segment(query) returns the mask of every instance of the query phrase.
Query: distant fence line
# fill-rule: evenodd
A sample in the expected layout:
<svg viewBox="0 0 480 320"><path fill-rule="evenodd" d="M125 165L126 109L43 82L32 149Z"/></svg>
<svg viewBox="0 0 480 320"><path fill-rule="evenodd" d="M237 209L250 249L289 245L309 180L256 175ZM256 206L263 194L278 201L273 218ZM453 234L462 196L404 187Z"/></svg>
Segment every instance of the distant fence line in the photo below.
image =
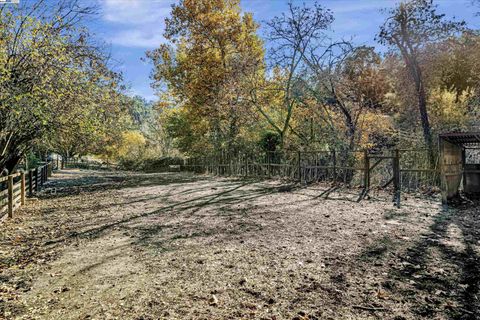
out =
<svg viewBox="0 0 480 320"><path fill-rule="evenodd" d="M295 181L305 184L324 181L338 182L353 187L362 187L367 189L392 187L399 190L408 192L417 191L431 191L440 188L439 171L437 165L432 166L426 149L395 149L378 153L361 150L344 152L335 150L325 151L281 151L232 155L221 153L214 155L186 158L179 162L171 163L165 161L161 166L156 166L151 172L186 171L223 176L238 176L258 178L277 178ZM105 169L121 169L119 165L73 158L55 163L60 168Z"/></svg>
<svg viewBox="0 0 480 320"><path fill-rule="evenodd" d="M419 191L434 192L439 190L440 184L438 165L432 165L426 149L395 149L378 153L365 150L345 151L330 150L326 151L281 151L232 155L221 153L215 155L187 158L171 164L167 161L161 166L155 168L154 172L185 171L222 176L233 176L259 178L279 178L306 184L325 181L335 183L341 183L351 187L364 188L359 199L366 196L370 190L388 188L393 190L395 202L400 202L400 192L415 192ZM69 159L57 164L62 168L107 169L119 169L118 165L75 159Z"/></svg>
<svg viewBox="0 0 480 320"><path fill-rule="evenodd" d="M120 167L116 164L107 163L89 160L80 159L76 158L67 158L69 159L56 160L56 164L60 169L69 168L89 169L94 170L116 170Z"/></svg>
<svg viewBox="0 0 480 320"><path fill-rule="evenodd" d="M222 154L199 157L187 158L180 162L176 161L172 165L165 161L163 165L155 167L151 172L188 171L223 176L240 176L258 178L277 178L295 181L305 184L324 181L340 182L353 187L382 188L393 186L404 191L430 190L440 186L438 166L432 167L426 149L396 149L380 153L367 152L366 150L360 150L347 152L329 151L282 151L234 155ZM72 168L110 170L122 169L119 165L74 158L58 162L57 166L61 168Z"/></svg>
<svg viewBox="0 0 480 320"><path fill-rule="evenodd" d="M41 189L52 174L53 170L59 169L54 162L48 162L33 169L23 170L7 176L0 177L0 218L4 218L6 216L12 218L14 213L20 206L24 205L27 196L33 196L35 192L41 191Z"/></svg>
<svg viewBox="0 0 480 320"><path fill-rule="evenodd" d="M364 188L359 200L365 196L371 189L393 187L395 200L399 204L401 191L433 191L440 186L438 165L432 166L428 158L428 152L424 149L397 149L379 153L372 153L365 150L361 151L339 152L335 150L327 151L295 151L269 152L246 155L247 154L233 156L225 154L184 159L183 164L166 165L158 171L187 171L224 176L238 176L260 178L278 178L291 180L305 184L324 181L339 182L349 186ZM76 168L102 170L118 169L118 165L75 159L65 159L61 160L57 158L33 169L24 170L7 176L0 177L0 219L5 216L12 217L15 210L25 203L26 196L32 196L41 189L54 170L66 168Z"/></svg>
<svg viewBox="0 0 480 320"><path fill-rule="evenodd" d="M325 181L340 182L353 187L363 187L367 193L371 188L385 188L391 186L396 190L409 191L430 190L438 188L440 184L438 166L432 166L426 149L397 149L379 153L374 153L363 150L340 152L335 150L325 151L304 151L266 152L262 154L230 156L222 154L214 156L199 157L186 159L180 170L219 175L277 178L287 179L305 184L315 182Z"/></svg>

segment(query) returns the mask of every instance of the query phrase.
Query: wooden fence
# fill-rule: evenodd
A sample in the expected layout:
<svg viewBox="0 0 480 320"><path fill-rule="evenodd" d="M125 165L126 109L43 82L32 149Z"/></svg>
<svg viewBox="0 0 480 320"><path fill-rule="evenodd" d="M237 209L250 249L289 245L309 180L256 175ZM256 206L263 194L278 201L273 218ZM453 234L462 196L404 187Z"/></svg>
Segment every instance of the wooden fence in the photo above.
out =
<svg viewBox="0 0 480 320"><path fill-rule="evenodd" d="M12 218L15 211L21 206L25 204L25 200L27 196L32 196L42 188L50 176L51 176L54 169L58 169L53 162L48 162L38 167L26 171L22 171L6 176L0 177L0 218L7 217Z"/></svg>
<svg viewBox="0 0 480 320"><path fill-rule="evenodd" d="M238 176L258 178L277 178L297 181L303 184L325 181L363 189L358 200L365 198L372 189L388 189L392 191L395 203L399 205L401 192L433 192L440 187L439 171L436 165L432 165L426 149L395 149L381 152L370 152L366 150L342 151L335 150L321 151L288 151L230 155L222 152L214 155L184 159L183 164L166 165L155 170L164 171L189 171L224 176ZM76 159L71 159L61 164L62 167L73 167L87 169L117 169L111 165Z"/></svg>
<svg viewBox="0 0 480 320"><path fill-rule="evenodd" d="M118 165L109 163L104 163L96 161L80 159L76 158L71 158L60 161L62 160L57 160L56 164L60 169L69 168L89 169L94 170L114 170L118 169Z"/></svg>
<svg viewBox="0 0 480 320"><path fill-rule="evenodd" d="M222 154L211 156L186 159L180 170L219 175L276 178L287 179L305 184L323 181L330 181L364 189L358 199L363 199L370 190L390 188L393 192L395 202L399 205L401 191L412 192L438 189L440 183L437 165L432 166L426 149L396 149L385 151L381 153L374 153L363 150L344 152L334 150L326 151L297 151L267 152L263 154L230 156Z"/></svg>

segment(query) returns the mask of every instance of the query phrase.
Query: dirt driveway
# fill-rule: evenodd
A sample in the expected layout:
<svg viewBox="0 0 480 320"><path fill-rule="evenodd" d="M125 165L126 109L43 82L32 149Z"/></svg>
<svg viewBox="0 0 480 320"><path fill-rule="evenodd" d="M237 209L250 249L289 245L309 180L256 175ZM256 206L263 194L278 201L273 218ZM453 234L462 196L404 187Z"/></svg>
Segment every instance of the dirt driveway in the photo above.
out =
<svg viewBox="0 0 480 320"><path fill-rule="evenodd" d="M145 174L70 170L57 174L38 200L31 200L14 218L0 224L0 314L7 319L396 319L479 319L480 217L478 208L444 210L437 201L410 197L402 200L402 209L395 209L387 195L374 195L372 199L356 203L359 190L333 190L321 185L290 189L275 181L259 181L218 178L181 173Z"/></svg>

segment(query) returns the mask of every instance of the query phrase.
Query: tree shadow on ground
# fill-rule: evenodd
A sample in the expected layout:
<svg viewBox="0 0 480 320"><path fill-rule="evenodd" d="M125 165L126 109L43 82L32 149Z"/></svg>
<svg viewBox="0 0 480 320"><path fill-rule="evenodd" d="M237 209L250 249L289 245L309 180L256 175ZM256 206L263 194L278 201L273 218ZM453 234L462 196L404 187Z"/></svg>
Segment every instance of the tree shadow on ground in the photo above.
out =
<svg viewBox="0 0 480 320"><path fill-rule="evenodd" d="M395 255L399 262L393 264L388 273L388 280L382 285L385 289L390 290L392 295L401 295L401 300L411 306L411 312L419 319L435 319L439 317L458 320L473 320L480 319L480 206L457 208L443 208L435 217L433 223L425 234L404 252L395 254L398 243L383 239L378 240L370 246L359 256L358 261L364 261L371 266L379 263L382 258L388 259ZM384 219L392 219L389 215Z"/></svg>
<svg viewBox="0 0 480 320"><path fill-rule="evenodd" d="M184 214L188 212L187 216L193 216L201 209L207 206L216 206L226 204L240 203L252 199L274 193L279 191L280 186L258 186L251 189L239 191L238 190L256 182L246 182L229 185L228 189L217 192L188 199L184 201L172 201L168 204L158 209L137 214L133 214L127 217L111 222L104 223L99 225L98 221L90 221L87 226L93 225L94 227L79 231L74 230L62 238L49 241L47 244L50 245L63 242L69 238L96 238L100 236L105 232L116 227L123 226L133 223L141 219L146 218L159 216L167 213L175 215L180 213ZM131 202L143 201L147 201L152 198L157 198L161 196L152 196L154 197L142 198L134 200ZM148 233L153 233L154 226L148 229ZM159 233L164 226L157 225Z"/></svg>
<svg viewBox="0 0 480 320"><path fill-rule="evenodd" d="M52 180L47 183L45 192L39 194L39 198L60 198L75 195L82 193L93 193L101 191L118 190L139 187L144 187L187 184L193 183L197 183L202 181L207 182L215 181L217 178L213 176L201 175L196 175L192 173L149 173L123 172L119 173L101 172L99 173L95 171L83 170L84 171L66 172L62 172L62 174L79 175L70 179ZM248 181L252 182L261 180L255 179L245 179L230 177L228 181Z"/></svg>
<svg viewBox="0 0 480 320"><path fill-rule="evenodd" d="M284 184L272 185L257 183L266 180L229 178L218 180L213 177L179 174L148 174L148 184L145 183L145 174L122 176L108 175L101 177L107 181L100 184L92 183L82 186L79 192L88 193L99 190L118 190L122 188L142 187L146 185L160 185L196 183L206 181L204 186L170 191L163 194L157 194L145 196L135 196L130 199L117 201L105 204L97 203L93 205L89 204L85 207L69 207L70 210L100 211L122 206L148 202L154 200L162 204L161 208L136 214L132 214L126 217L112 221L101 216L82 223L81 228L75 228L62 238L49 240L48 245L61 243L71 238L96 238L111 229L126 226L140 220L166 214L184 214L184 218L192 218L202 209L208 207L215 207L217 216L233 216L238 213L230 209L231 205L239 204L279 192L290 193L305 196L304 200L295 200L295 202L269 203L267 209L272 209L276 207L302 203L307 205L313 201L319 202L322 197L335 201L347 201L356 202L357 193L346 190L337 186L323 186L314 194L308 194L301 191L306 185L293 185ZM167 227L158 223L153 223L152 225L144 228L144 234L139 234L138 239L151 239L155 233L160 234ZM201 193L206 191L210 194L197 196L183 201L176 201L173 197L180 195L191 195L197 192ZM64 189L61 194L51 195L51 197L63 197L72 191L68 189ZM233 233L229 230L224 230L220 232L214 231L217 235L225 231L228 235ZM193 231L192 234L211 234L211 232L197 232ZM201 216L197 218L197 223L201 223ZM337 192L336 196L329 196L333 192ZM380 199L371 199L370 201L383 201ZM244 226L239 226L240 233ZM220 189L217 193L210 191ZM44 212L48 214L48 207ZM347 193L344 197L338 196ZM215 180L215 184L209 183ZM80 184L85 182L79 180ZM287 191L284 186L288 186Z"/></svg>

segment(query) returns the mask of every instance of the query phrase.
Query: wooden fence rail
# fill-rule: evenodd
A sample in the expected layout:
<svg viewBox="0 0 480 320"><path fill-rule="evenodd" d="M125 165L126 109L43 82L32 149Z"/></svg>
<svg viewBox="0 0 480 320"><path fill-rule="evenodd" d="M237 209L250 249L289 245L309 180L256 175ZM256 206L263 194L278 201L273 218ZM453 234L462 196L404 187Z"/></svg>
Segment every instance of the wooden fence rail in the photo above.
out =
<svg viewBox="0 0 480 320"><path fill-rule="evenodd" d="M272 177L292 180L305 184L322 181L340 182L349 186L360 187L364 190L358 200L365 198L371 189L391 187L394 195L394 200L398 207L400 203L400 191L406 192L439 189L439 174L437 166L432 168L426 149L396 149L394 150L387 150L381 153L372 153L365 150L359 150L343 152L337 150L323 151L267 152L263 154L230 156L222 154L215 156L185 159L181 170L218 175L261 177Z"/></svg>
<svg viewBox="0 0 480 320"><path fill-rule="evenodd" d="M366 197L371 190L387 188L392 191L395 204L399 207L401 192L425 192L429 193L439 189L440 184L438 166L433 167L426 149L391 149L380 152L370 152L366 150L360 150L286 151L264 152L234 155L222 152L213 155L185 158L182 162L155 168L156 171L189 171L224 176L237 176L259 178L281 178L306 184L324 181L328 181L337 185L343 184L349 187L358 187L362 189L358 202ZM61 164L61 168L102 169L118 169L118 167L102 163L77 159L65 159Z"/></svg>
<svg viewBox="0 0 480 320"><path fill-rule="evenodd" d="M110 163L105 163L96 161L79 159L77 158L71 158L69 159L65 159L59 162L57 159L57 164L61 169L68 168L88 169L97 170L115 170L119 169L118 165Z"/></svg>
<svg viewBox="0 0 480 320"><path fill-rule="evenodd" d="M0 177L0 219L5 217L12 218L15 211L21 206L25 204L26 195L32 196L42 188L52 174L54 169L55 170L59 168L52 162L48 162L40 166L26 171L22 171L6 176Z"/></svg>

